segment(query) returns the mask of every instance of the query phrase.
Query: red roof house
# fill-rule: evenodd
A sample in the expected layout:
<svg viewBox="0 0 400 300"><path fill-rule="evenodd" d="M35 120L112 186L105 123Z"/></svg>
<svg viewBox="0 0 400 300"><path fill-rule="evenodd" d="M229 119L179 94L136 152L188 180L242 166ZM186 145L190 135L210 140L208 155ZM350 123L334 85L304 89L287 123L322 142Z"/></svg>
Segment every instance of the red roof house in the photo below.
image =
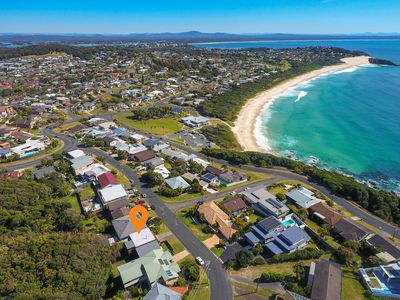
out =
<svg viewBox="0 0 400 300"><path fill-rule="evenodd" d="M97 179L101 188L102 188L106 187L110 185L114 185L118 184L118 182L114 175L110 172L106 172L108 173L104 173L98 176Z"/></svg>

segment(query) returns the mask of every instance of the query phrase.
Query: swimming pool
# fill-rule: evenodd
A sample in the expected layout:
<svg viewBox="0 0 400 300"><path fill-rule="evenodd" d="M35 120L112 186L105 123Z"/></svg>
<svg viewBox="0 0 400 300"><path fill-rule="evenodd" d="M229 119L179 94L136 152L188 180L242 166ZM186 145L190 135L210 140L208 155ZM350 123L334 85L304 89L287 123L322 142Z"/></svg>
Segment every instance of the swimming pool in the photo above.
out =
<svg viewBox="0 0 400 300"><path fill-rule="evenodd" d="M289 219L285 221L284 220L283 225L288 228L293 226L295 224L293 220Z"/></svg>

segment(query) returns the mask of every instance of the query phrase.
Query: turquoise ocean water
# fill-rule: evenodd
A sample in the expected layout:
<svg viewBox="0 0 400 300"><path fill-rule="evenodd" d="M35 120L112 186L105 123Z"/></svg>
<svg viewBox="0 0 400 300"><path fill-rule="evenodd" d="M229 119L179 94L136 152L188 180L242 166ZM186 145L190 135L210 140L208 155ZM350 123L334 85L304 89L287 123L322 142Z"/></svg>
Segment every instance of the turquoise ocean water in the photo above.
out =
<svg viewBox="0 0 400 300"><path fill-rule="evenodd" d="M323 76L288 90L271 105L262 112L257 129L258 140L263 146L283 155L287 155L289 150L295 152L295 157L306 162L310 162L310 156L316 156L317 165L351 175L362 181L395 191L400 193L400 67L375 66L353 68ZM333 40L328 41L280 41L200 44L196 46L230 49L261 47L282 48L312 46L332 46L365 51L374 57L392 60L400 65L400 40Z"/></svg>

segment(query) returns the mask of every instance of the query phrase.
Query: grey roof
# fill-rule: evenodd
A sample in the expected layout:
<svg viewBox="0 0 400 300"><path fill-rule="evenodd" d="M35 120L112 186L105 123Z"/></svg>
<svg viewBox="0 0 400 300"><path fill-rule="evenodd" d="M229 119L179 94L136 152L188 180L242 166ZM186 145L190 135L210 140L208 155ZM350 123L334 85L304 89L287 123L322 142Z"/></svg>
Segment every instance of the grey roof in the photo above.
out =
<svg viewBox="0 0 400 300"><path fill-rule="evenodd" d="M93 159L91 156L85 155L86 156L81 156L70 160L70 161L72 164L72 168L77 169L90 165L92 162L93 164Z"/></svg>
<svg viewBox="0 0 400 300"><path fill-rule="evenodd" d="M172 189L182 188L184 189L190 187L190 186L181 176L177 176L177 177L170 178L165 180L166 185L167 185Z"/></svg>
<svg viewBox="0 0 400 300"><path fill-rule="evenodd" d="M395 260L400 259L400 249L397 247L392 243L378 234L374 234L372 237L367 240L371 245L379 249L380 251L389 253Z"/></svg>
<svg viewBox="0 0 400 300"><path fill-rule="evenodd" d="M274 240L266 244L266 247L275 255L283 253L292 251L303 245L310 240L310 237L302 230L298 226L293 226L289 228L278 234L274 238Z"/></svg>
<svg viewBox="0 0 400 300"><path fill-rule="evenodd" d="M140 246L136 248L136 251L139 257L146 255L148 253L153 250L157 249L161 248L160 247L159 243L155 240L154 240L150 242Z"/></svg>
<svg viewBox="0 0 400 300"><path fill-rule="evenodd" d="M53 166L49 166L44 168L38 169L36 169L32 171L33 176L37 179L40 179L47 175L52 173L55 172L55 168Z"/></svg>
<svg viewBox="0 0 400 300"><path fill-rule="evenodd" d="M265 216L272 215L278 216L279 217L284 215L288 213L289 209L286 205L279 201L274 198L267 198L266 200L262 199L257 202L253 204L253 208L257 211Z"/></svg>
<svg viewBox="0 0 400 300"><path fill-rule="evenodd" d="M250 244L254 245L258 243L264 243L268 240L270 240L276 236L276 235L285 230L285 226L277 219L273 216L269 216L251 227L251 230L244 235L244 237Z"/></svg>
<svg viewBox="0 0 400 300"><path fill-rule="evenodd" d="M180 300L182 296L178 293L159 283L156 283L145 296L142 300Z"/></svg>
<svg viewBox="0 0 400 300"><path fill-rule="evenodd" d="M317 300L333 300L342 299L340 298L342 287L342 272L339 264L326 260L322 260L315 263L315 270L313 284L312 289L311 298Z"/></svg>
<svg viewBox="0 0 400 300"><path fill-rule="evenodd" d="M346 240L352 240L359 241L366 237L369 233L357 225L349 221L348 219L343 218L337 222L334 226L334 229Z"/></svg>
<svg viewBox="0 0 400 300"><path fill-rule="evenodd" d="M129 215L116 219L112 220L112 224L117 235L120 240L127 238L129 235L130 234L136 232L130 220Z"/></svg>
<svg viewBox="0 0 400 300"><path fill-rule="evenodd" d="M247 191L242 193L245 197L245 199L253 204L258 202L261 200L271 199L275 199L275 196L270 193L266 190L264 186L259 186Z"/></svg>
<svg viewBox="0 0 400 300"><path fill-rule="evenodd" d="M303 208L308 208L313 205L321 201L319 200L314 197L312 192L304 188L300 188L300 189L293 190L287 193L286 197L293 201L299 206Z"/></svg>

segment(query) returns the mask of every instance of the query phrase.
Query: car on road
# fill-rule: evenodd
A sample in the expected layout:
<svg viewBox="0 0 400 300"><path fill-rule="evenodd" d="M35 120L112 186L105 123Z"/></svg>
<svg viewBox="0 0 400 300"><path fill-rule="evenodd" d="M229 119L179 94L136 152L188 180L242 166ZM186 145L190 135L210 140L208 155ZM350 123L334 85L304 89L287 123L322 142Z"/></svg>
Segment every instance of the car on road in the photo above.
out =
<svg viewBox="0 0 400 300"><path fill-rule="evenodd" d="M196 261L199 265L203 266L205 263L203 259L199 256L195 258Z"/></svg>

